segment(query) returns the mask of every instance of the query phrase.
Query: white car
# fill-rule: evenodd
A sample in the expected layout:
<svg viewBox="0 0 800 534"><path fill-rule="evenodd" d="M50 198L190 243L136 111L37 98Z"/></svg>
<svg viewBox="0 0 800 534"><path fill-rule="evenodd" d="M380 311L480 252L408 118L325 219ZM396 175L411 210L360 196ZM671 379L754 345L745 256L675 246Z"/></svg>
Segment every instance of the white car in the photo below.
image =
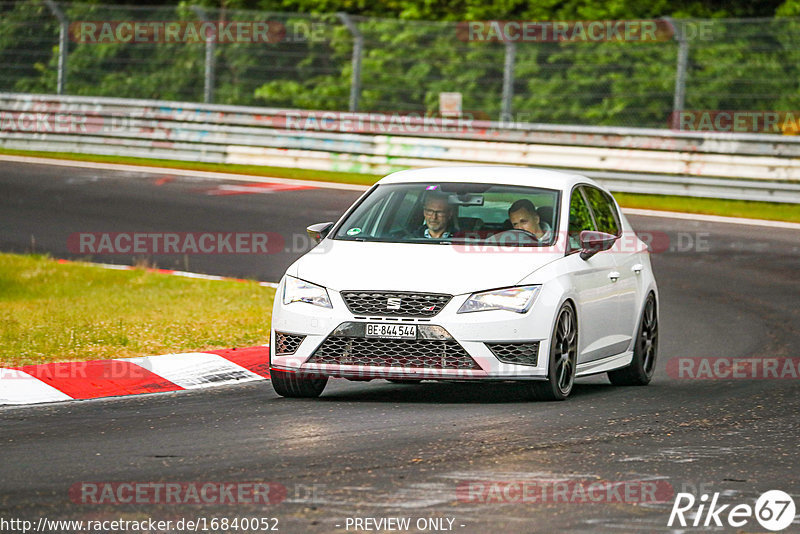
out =
<svg viewBox="0 0 800 534"><path fill-rule="evenodd" d="M412 384L421 380L479 380L524 381L534 399L563 400L571 393L575 378L605 372L615 385L644 385L650 382L655 368L658 339L658 293L646 245L636 235L610 193L590 179L579 175L521 167L471 166L421 169L396 172L375 183L336 223L319 223L307 229L319 244L290 267L278 286L273 309L270 349L270 376L275 392L286 397L317 397L331 376L363 381L380 378Z"/></svg>

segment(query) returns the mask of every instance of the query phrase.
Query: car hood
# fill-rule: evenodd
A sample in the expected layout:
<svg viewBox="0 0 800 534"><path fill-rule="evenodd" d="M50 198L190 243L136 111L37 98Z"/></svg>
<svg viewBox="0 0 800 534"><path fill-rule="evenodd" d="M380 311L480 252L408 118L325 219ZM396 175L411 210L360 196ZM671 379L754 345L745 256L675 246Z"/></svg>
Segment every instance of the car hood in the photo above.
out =
<svg viewBox="0 0 800 534"><path fill-rule="evenodd" d="M462 246L449 244L406 244L357 242L327 239L288 268L289 274L334 290L380 290L434 292L460 294L514 285L537 269L564 255L551 248L520 248L508 247L492 251L468 249Z"/></svg>

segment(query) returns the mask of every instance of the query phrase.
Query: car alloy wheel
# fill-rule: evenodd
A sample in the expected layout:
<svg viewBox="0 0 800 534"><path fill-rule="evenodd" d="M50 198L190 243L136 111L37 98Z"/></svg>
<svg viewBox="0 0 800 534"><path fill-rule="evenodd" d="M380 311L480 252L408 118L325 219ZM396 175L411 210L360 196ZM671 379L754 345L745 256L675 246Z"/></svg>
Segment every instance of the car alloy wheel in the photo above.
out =
<svg viewBox="0 0 800 534"><path fill-rule="evenodd" d="M577 355L577 341L578 337L577 324L574 311L570 304L565 303L559 311L551 340L547 381L530 383L531 391L534 397L539 400L565 400L571 392L574 384Z"/></svg>
<svg viewBox="0 0 800 534"><path fill-rule="evenodd" d="M645 385L650 382L655 371L658 343L658 323L656 301L654 295L650 294L646 300L642 314L634 348L634 354L631 364L625 368L609 372L608 376L612 384L621 386L630 385Z"/></svg>

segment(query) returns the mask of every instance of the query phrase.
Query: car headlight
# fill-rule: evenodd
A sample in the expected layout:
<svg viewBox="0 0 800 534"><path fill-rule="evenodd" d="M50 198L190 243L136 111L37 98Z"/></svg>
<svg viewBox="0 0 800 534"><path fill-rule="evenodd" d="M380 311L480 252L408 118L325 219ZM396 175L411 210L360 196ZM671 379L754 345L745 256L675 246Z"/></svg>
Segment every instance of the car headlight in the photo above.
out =
<svg viewBox="0 0 800 534"><path fill-rule="evenodd" d="M461 307L457 313L464 313L495 310L506 310L518 313L524 313L528 311L534 302L540 290L540 285L514 287L483 292L472 294L466 302Z"/></svg>
<svg viewBox="0 0 800 534"><path fill-rule="evenodd" d="M285 306L294 302L305 302L310 304L327 308L333 308L327 292L324 287L296 278L290 276L286 276L283 293L282 301Z"/></svg>

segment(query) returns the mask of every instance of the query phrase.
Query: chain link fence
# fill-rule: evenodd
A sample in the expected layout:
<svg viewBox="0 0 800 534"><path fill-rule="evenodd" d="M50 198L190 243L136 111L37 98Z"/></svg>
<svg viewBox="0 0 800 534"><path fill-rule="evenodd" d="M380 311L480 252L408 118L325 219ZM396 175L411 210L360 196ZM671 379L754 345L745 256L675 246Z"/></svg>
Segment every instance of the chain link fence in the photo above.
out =
<svg viewBox="0 0 800 534"><path fill-rule="evenodd" d="M800 19L682 20L667 23L672 32L653 41L614 39L471 39L468 24L366 18L339 14L319 15L211 9L192 6L144 7L65 3L46 1L0 2L0 91L135 98L308 109L414 113L434 115L439 112L440 92L456 92L462 95L463 112L480 119L559 124L600 125L667 128L673 110L800 110Z"/></svg>

